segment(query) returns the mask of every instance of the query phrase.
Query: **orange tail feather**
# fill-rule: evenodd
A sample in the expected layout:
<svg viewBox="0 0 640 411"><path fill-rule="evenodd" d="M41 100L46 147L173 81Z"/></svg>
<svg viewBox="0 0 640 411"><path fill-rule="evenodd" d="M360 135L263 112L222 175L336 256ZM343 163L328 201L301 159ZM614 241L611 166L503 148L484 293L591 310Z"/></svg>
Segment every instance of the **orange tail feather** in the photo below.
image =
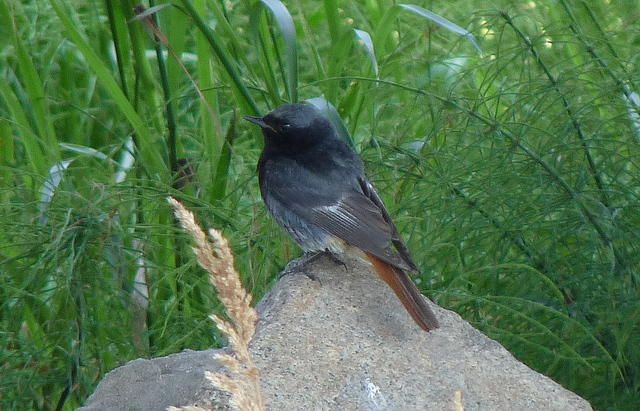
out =
<svg viewBox="0 0 640 411"><path fill-rule="evenodd" d="M394 267L367 253L367 257L372 264L374 271L378 276L382 280L389 285L401 302L416 324L421 328L427 332L434 329L439 328L439 324L434 314L425 301L425 297L421 294L407 274L402 270Z"/></svg>

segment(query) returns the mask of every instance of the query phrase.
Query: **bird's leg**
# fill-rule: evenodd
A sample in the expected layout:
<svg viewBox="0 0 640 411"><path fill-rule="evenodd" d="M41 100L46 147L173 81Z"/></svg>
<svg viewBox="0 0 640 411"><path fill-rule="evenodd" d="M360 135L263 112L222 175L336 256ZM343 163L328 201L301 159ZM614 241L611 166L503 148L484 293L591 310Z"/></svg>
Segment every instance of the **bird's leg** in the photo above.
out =
<svg viewBox="0 0 640 411"><path fill-rule="evenodd" d="M333 252L328 249L324 249L326 250L316 252L314 256L312 256L310 261L314 261L316 259L322 257L320 256L325 256L331 260L334 264L343 266L345 270L345 272L348 272L348 267L346 263L340 259L338 254Z"/></svg>
<svg viewBox="0 0 640 411"><path fill-rule="evenodd" d="M294 260L290 261L283 270L278 277L278 281L279 280L286 275L291 273L300 272L305 274L309 278L314 281L320 282L318 278L314 274L307 270L307 265L311 262L317 259L319 252L307 253L306 251L301 258Z"/></svg>
<svg viewBox="0 0 640 411"><path fill-rule="evenodd" d="M303 258L305 259L300 263L306 266L325 256L329 259L335 264L342 265L348 273L347 264L341 260L337 254L333 252L328 249L326 249L319 251L305 252Z"/></svg>
<svg viewBox="0 0 640 411"><path fill-rule="evenodd" d="M305 252L301 258L290 262L279 276L278 279L292 272L297 271L303 272L306 276L315 281L321 282L316 275L307 270L308 266L320 258L325 256L330 259L333 263L342 265L345 269L345 271L348 271L347 265L334 253L327 249L323 249L325 250L317 251Z"/></svg>

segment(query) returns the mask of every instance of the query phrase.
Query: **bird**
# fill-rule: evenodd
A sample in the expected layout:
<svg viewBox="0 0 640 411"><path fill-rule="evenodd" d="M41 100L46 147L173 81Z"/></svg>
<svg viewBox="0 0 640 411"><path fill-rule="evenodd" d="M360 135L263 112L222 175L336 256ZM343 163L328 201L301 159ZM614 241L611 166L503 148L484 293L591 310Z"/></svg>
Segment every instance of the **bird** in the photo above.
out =
<svg viewBox="0 0 640 411"><path fill-rule="evenodd" d="M337 257L343 253L357 253L369 262L374 272L392 289L414 321L422 329L428 332L439 327L438 320L407 273L419 271L381 199L365 175L363 163L355 151L338 134L330 119L313 105L297 103L281 105L263 117L243 116L244 119L260 127L264 138L264 146L258 161L257 170L260 190L263 201L274 220L306 253L328 252Z"/></svg>

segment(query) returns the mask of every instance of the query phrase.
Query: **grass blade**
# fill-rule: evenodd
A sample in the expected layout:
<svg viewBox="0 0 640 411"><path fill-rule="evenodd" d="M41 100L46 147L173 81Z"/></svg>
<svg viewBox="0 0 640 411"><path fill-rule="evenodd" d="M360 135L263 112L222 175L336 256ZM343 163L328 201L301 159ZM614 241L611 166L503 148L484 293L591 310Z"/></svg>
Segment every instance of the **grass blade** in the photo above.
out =
<svg viewBox="0 0 640 411"><path fill-rule="evenodd" d="M7 82L4 76L0 76L0 95L9 109L12 120L11 127L22 142L29 165L37 175L45 176L47 168L47 160L41 147L39 137L32 128L20 102ZM12 144L10 135L7 135L6 142ZM2 123L9 124L6 120L2 119Z"/></svg>
<svg viewBox="0 0 640 411"><path fill-rule="evenodd" d="M258 107L246 86L244 81L239 75L231 58L226 53L224 48L208 25L200 16L198 12L189 0L183 0L187 14L189 15L204 36L223 66L226 72L231 78L233 85L233 90L238 93L238 103L245 107L255 115L260 115L260 111Z"/></svg>
<svg viewBox="0 0 640 411"><path fill-rule="evenodd" d="M399 7L403 9L411 12L419 16L431 21L440 26L446 29L467 39L476 49L481 56L483 54L479 44L473 35L468 31L442 17L419 6L411 4L400 4Z"/></svg>
<svg viewBox="0 0 640 411"><path fill-rule="evenodd" d="M284 61L276 46L276 56L282 72L288 101L297 103L298 97L297 87L298 83L298 69L297 44L295 28L290 14L284 5L278 0L263 0L254 5L251 14L250 20L256 44L260 43L263 44L263 50L265 57L265 64L269 65L268 71L272 71L268 52L264 46L263 39L260 42L260 26L259 22L263 10L269 11L275 20L280 32L283 43L283 49ZM275 83L270 86L275 89Z"/></svg>
<svg viewBox="0 0 640 411"><path fill-rule="evenodd" d="M105 89L111 96L114 102L136 132L137 142L136 146L140 153L143 163L149 174L164 181L168 181L168 170L157 148L157 140L152 137L147 127L114 79L88 42L76 27L67 13L64 5L58 0L52 0L51 3L71 40L81 53L87 63L103 85Z"/></svg>
<svg viewBox="0 0 640 411"><path fill-rule="evenodd" d="M364 48L371 61L374 72L375 78L378 78L379 70L377 60L375 54L373 42L371 37L368 32L354 28L354 32L360 43Z"/></svg>
<svg viewBox="0 0 640 411"><path fill-rule="evenodd" d="M49 164L58 160L57 141L48 110L44 87L37 70L21 37L16 21L16 17L12 12L17 12L18 8L9 9L9 2L0 2L0 20L5 28L10 28L12 44L15 51L19 75L12 76L15 80L16 86L13 91L4 76L0 76L0 92L17 123L16 131L24 145L32 167L39 175L44 176ZM50 156L45 158L43 147L48 147ZM24 96L19 96L14 93L24 91ZM20 104L20 99L24 100L25 104Z"/></svg>
<svg viewBox="0 0 640 411"><path fill-rule="evenodd" d="M65 172L69 166L74 160L67 160L54 164L49 170L49 176L45 181L41 189L41 194L40 201L38 205L38 210L41 215L39 219L39 226L45 226L47 219L45 212L46 208L53 198L56 190L63 178Z"/></svg>

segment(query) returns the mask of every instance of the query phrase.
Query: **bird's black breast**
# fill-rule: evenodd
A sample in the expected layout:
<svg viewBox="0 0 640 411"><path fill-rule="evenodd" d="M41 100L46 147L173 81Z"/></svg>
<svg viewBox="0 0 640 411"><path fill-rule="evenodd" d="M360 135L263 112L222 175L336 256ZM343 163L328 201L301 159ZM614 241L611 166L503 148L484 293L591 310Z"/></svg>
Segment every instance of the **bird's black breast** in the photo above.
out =
<svg viewBox="0 0 640 411"><path fill-rule="evenodd" d="M359 189L356 184L358 176L362 174L362 163L345 143L340 142L312 150L290 152L265 148L258 165L258 171L261 193L266 206L276 222L306 251L318 251L326 249L331 240L326 230L318 226L310 214L312 210L329 209L339 203L344 194Z"/></svg>

